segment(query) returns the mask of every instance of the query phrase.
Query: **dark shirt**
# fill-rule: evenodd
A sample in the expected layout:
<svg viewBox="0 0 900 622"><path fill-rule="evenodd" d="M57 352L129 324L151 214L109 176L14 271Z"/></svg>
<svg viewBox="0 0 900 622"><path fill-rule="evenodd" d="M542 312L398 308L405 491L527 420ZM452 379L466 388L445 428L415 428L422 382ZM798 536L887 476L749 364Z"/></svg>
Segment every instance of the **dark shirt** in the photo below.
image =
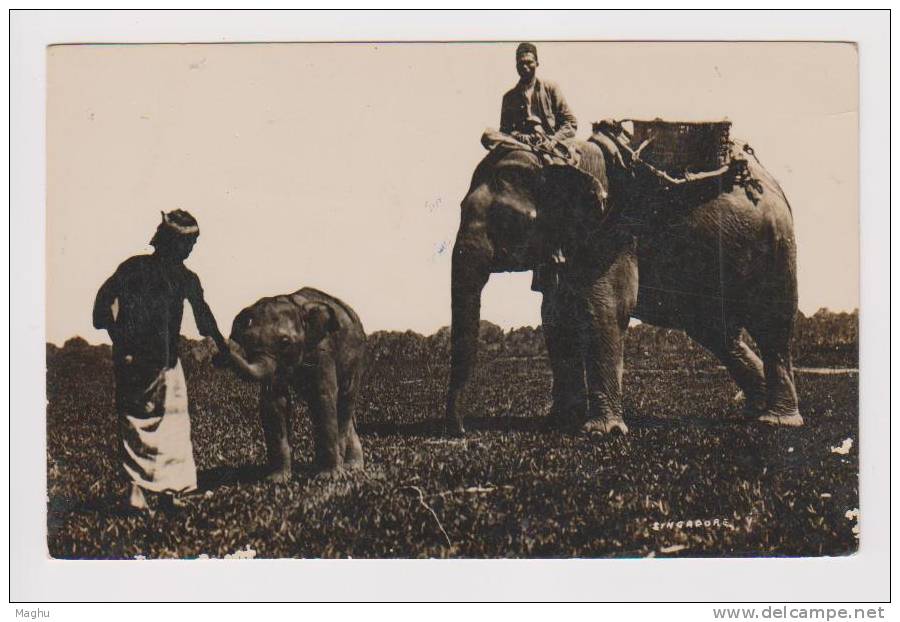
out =
<svg viewBox="0 0 900 622"><path fill-rule="evenodd" d="M529 120L529 115L539 121L547 135L560 140L574 138L577 127L577 119L569 107L558 86L551 82L536 79L530 102L526 99L524 86L520 83L503 96L501 111L500 131L507 134L514 132L531 133L533 128Z"/></svg>
<svg viewBox="0 0 900 622"><path fill-rule="evenodd" d="M98 292L93 311L93 323L96 328L108 330L112 339L114 360L118 365L124 361L139 364L143 368L174 367L177 361L177 350L185 299L190 302L200 334L212 337L219 343L223 339L212 313L203 296L203 291L198 276L180 262L173 262L156 254L132 257L121 264L116 271L103 285Z"/></svg>

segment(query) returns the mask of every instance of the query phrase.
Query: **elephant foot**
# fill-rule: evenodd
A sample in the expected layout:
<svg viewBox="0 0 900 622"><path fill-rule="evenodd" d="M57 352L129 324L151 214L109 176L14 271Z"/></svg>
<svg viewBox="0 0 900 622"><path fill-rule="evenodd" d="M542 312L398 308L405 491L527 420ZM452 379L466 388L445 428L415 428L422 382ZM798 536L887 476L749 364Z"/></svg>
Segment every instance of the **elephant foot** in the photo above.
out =
<svg viewBox="0 0 900 622"><path fill-rule="evenodd" d="M758 419L767 414L765 406L761 404L753 404L749 403L745 404L741 412L743 418L748 419Z"/></svg>
<svg viewBox="0 0 900 622"><path fill-rule="evenodd" d="M580 424L586 420L586 404L580 404L576 403L563 404L555 403L551 406L546 418L546 427L549 429L562 430L577 430Z"/></svg>
<svg viewBox="0 0 900 622"><path fill-rule="evenodd" d="M597 418L588 420L582 427L582 431L591 437L600 436L616 435L619 434L624 435L628 433L628 428L624 421L621 417L608 417L604 418Z"/></svg>
<svg viewBox="0 0 900 622"><path fill-rule="evenodd" d="M571 432L577 432L579 429L579 425L584 419L578 419L570 417L562 417L554 416L551 414L544 419L544 429L548 431Z"/></svg>
<svg viewBox="0 0 900 622"><path fill-rule="evenodd" d="M543 428L548 431L556 431L565 429L567 427L565 422L560 418L555 416L554 417L552 413L543 419Z"/></svg>
<svg viewBox="0 0 900 622"><path fill-rule="evenodd" d="M357 436L349 441L343 457L343 466L348 469L358 470L364 468L364 455L361 444Z"/></svg>
<svg viewBox="0 0 900 622"><path fill-rule="evenodd" d="M287 483L291 480L292 474L291 469L281 469L273 472L266 476L265 479L268 482L279 484Z"/></svg>
<svg viewBox="0 0 900 622"><path fill-rule="evenodd" d="M333 467L323 468L314 475L314 480L322 482L334 482L343 479L345 475L345 469L341 466L337 466Z"/></svg>
<svg viewBox="0 0 900 622"><path fill-rule="evenodd" d="M344 464L344 468L351 470L364 470L364 460L361 456L359 457L353 457L345 459Z"/></svg>
<svg viewBox="0 0 900 622"><path fill-rule="evenodd" d="M744 418L751 419L756 419L766 413L765 400L764 393L757 396L750 396L749 399L743 391L738 391L734 396L733 401L738 404L743 403L742 414Z"/></svg>
<svg viewBox="0 0 900 622"><path fill-rule="evenodd" d="M802 426L804 422L802 417L799 412L795 410L794 412L786 414L779 414L771 412L768 412L758 417L758 421L766 424L775 426L798 427Z"/></svg>
<svg viewBox="0 0 900 622"><path fill-rule="evenodd" d="M462 438L466 436L466 431L462 422L454 419L445 419L442 432L443 436L451 438Z"/></svg>

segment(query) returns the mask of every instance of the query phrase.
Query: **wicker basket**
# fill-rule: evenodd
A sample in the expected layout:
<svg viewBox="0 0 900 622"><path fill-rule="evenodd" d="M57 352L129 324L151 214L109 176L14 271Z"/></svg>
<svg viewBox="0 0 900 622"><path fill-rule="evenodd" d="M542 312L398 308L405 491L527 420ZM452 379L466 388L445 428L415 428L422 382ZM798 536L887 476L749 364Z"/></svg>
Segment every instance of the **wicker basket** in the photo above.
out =
<svg viewBox="0 0 900 622"><path fill-rule="evenodd" d="M650 141L641 152L641 159L655 167L673 176L680 176L687 172L695 173L715 170L730 164L730 121L701 122L673 122L657 119L650 121L632 120L633 132L631 140L632 148L637 150L646 140Z"/></svg>

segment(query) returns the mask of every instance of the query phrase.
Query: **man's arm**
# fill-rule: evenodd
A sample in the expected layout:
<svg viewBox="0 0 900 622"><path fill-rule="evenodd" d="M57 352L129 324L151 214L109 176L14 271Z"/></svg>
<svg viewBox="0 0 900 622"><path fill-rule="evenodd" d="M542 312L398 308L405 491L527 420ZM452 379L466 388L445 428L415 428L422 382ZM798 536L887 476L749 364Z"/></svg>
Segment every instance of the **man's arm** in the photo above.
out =
<svg viewBox="0 0 900 622"><path fill-rule="evenodd" d="M569 139L575 137L577 128L577 120L559 88L557 87L553 89L554 98L556 105L556 113L558 120L562 120L562 122L557 130L554 134L554 138L559 139Z"/></svg>
<svg viewBox="0 0 900 622"><path fill-rule="evenodd" d="M95 299L93 310L93 326L97 329L104 329L109 330L114 327L116 319L113 313L113 305L119 295L119 270L106 280L100 288Z"/></svg>
<svg viewBox="0 0 900 622"><path fill-rule="evenodd" d="M197 327L201 335L212 337L218 347L220 352L228 352L228 346L225 339L219 330L215 319L210 308L204 299L203 290L199 278L192 272L188 271L189 279L188 277L187 298L193 311Z"/></svg>
<svg viewBox="0 0 900 622"><path fill-rule="evenodd" d="M509 92L502 97L501 109L500 132L511 135L515 128L515 116Z"/></svg>

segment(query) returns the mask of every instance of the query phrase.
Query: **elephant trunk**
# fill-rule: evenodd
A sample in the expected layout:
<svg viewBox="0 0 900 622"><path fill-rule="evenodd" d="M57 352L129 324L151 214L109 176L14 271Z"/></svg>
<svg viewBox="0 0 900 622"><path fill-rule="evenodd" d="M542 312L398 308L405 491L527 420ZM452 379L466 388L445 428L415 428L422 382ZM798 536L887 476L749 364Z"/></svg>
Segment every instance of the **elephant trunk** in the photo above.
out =
<svg viewBox="0 0 900 622"><path fill-rule="evenodd" d="M262 381L270 377L274 374L276 365L274 357L265 354L257 356L253 362L249 362L244 356L240 347L235 341L231 340L229 346L231 360L235 368L239 374L251 380L258 381Z"/></svg>

